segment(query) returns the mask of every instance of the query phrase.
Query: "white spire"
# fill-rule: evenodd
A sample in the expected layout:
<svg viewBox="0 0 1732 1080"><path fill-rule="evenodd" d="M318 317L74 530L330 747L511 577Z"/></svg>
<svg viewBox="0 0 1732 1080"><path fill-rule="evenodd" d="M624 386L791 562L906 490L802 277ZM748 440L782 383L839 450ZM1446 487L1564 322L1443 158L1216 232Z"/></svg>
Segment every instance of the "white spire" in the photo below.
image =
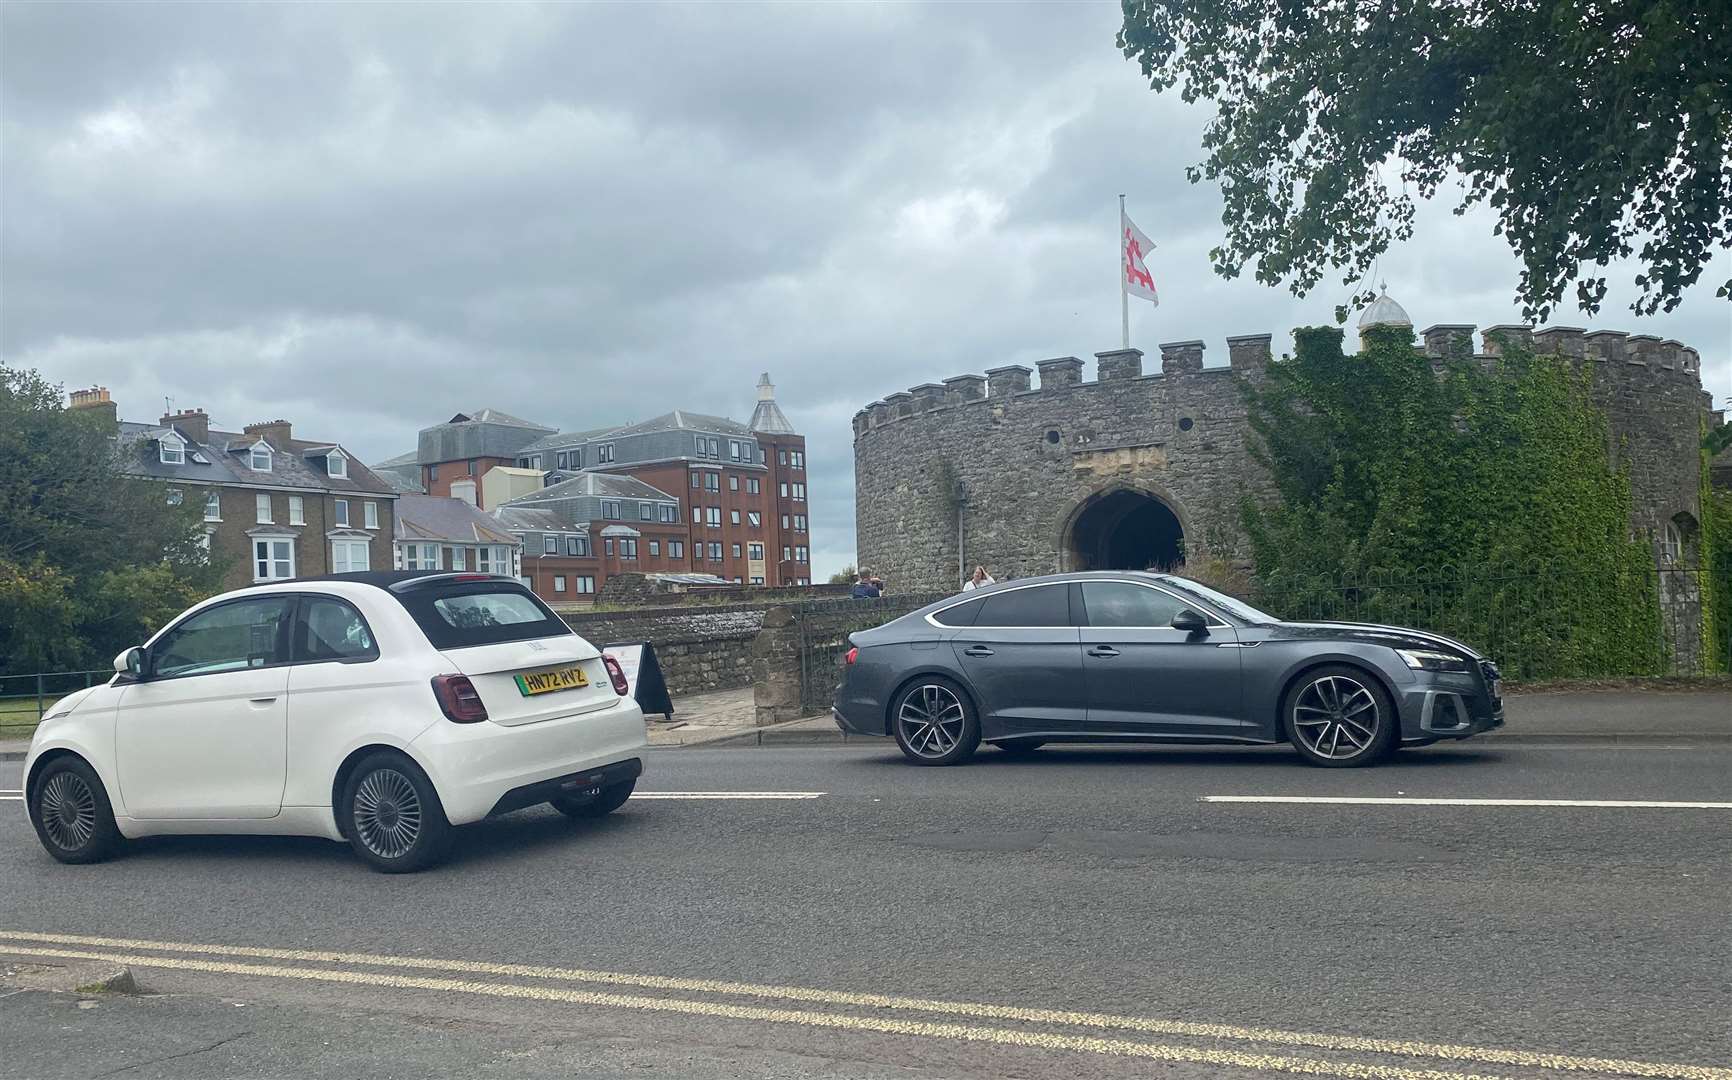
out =
<svg viewBox="0 0 1732 1080"><path fill-rule="evenodd" d="M794 434L795 430L775 401L774 388L768 372L763 372L757 383L758 402L749 425L751 431L766 434Z"/></svg>

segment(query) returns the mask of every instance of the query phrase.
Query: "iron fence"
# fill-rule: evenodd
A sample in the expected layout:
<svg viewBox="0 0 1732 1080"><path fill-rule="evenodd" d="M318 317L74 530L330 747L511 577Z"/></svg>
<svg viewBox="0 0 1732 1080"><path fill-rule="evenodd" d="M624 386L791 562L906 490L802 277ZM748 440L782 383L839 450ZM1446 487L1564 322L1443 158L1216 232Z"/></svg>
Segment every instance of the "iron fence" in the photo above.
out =
<svg viewBox="0 0 1732 1080"><path fill-rule="evenodd" d="M114 673L112 669L87 671L43 672L8 675L0 674L0 737L16 736L28 733L55 702L70 693L108 680Z"/></svg>
<svg viewBox="0 0 1732 1080"><path fill-rule="evenodd" d="M1527 680L1725 673L1732 653L1732 574L1697 567L1591 570L1555 565L1512 568L1441 568L1403 575L1371 575L1335 578L1271 578L1256 582L1249 600L1285 620L1339 620L1392 624L1427 630L1456 638L1495 658L1508 678Z"/></svg>
<svg viewBox="0 0 1732 1080"><path fill-rule="evenodd" d="M849 634L876 627L943 598L947 593L889 595L876 599L840 599L808 602L793 609L798 628L801 665L802 708L816 712L827 710L839 683Z"/></svg>

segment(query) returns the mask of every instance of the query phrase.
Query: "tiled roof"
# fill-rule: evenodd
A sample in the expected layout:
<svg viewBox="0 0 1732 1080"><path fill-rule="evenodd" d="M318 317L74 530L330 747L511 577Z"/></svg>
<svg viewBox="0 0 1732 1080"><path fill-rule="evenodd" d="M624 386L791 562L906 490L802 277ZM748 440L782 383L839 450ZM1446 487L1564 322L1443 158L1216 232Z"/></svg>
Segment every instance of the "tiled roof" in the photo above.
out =
<svg viewBox="0 0 1732 1080"><path fill-rule="evenodd" d="M494 424L503 426L520 427L544 431L552 431L553 429L515 416L490 407L485 407L480 409L454 415L448 423L473 422Z"/></svg>
<svg viewBox="0 0 1732 1080"><path fill-rule="evenodd" d="M611 433L615 428L599 428L585 431L561 432L543 437L518 449L518 453L523 454L570 447L584 442L590 439Z"/></svg>
<svg viewBox="0 0 1732 1080"><path fill-rule="evenodd" d="M122 467L129 473L150 478L201 483L395 495L396 489L349 453L347 478L331 477L324 469L322 455L313 460L303 456L309 450L334 448L337 444L291 439L281 446L259 435L211 430L203 443L195 441L181 428L170 425L187 446L183 464L162 463L157 442L168 427L125 422L120 424L117 439L122 452ZM263 441L273 450L270 472L250 469L243 450Z"/></svg>
<svg viewBox="0 0 1732 1080"><path fill-rule="evenodd" d="M580 472L569 479L512 500L507 505L521 506L585 496L673 501L674 497L635 477L599 472Z"/></svg>
<svg viewBox="0 0 1732 1080"><path fill-rule="evenodd" d="M508 503L497 508L493 515L507 528L514 531L546 531L588 534L588 522L577 522L557 510L519 506Z"/></svg>
<svg viewBox="0 0 1732 1080"><path fill-rule="evenodd" d="M517 542L500 521L461 499L421 494L407 494L398 500L395 511L395 538L399 540L434 540L462 543L508 544Z"/></svg>
<svg viewBox="0 0 1732 1080"><path fill-rule="evenodd" d="M674 411L636 424L612 430L609 434L615 437L658 432L685 430L694 430L736 435L748 435L752 433L746 426L727 418L680 410Z"/></svg>

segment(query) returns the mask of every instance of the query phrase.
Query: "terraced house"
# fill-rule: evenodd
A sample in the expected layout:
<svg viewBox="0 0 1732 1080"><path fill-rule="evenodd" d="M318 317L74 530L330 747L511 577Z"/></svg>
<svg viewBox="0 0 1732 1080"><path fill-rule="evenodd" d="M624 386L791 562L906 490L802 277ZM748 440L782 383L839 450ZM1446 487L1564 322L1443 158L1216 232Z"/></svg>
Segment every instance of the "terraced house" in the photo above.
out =
<svg viewBox="0 0 1732 1080"><path fill-rule="evenodd" d="M238 432L216 429L203 409L191 409L163 415L155 424L118 421L116 405L105 388L72 392L71 408L102 410L114 421L123 470L135 476L162 482L168 502L194 501L203 506L206 541L213 556L231 563L224 585L232 588L302 576L392 567L396 490L333 440L296 438L289 421L280 419L246 425Z"/></svg>

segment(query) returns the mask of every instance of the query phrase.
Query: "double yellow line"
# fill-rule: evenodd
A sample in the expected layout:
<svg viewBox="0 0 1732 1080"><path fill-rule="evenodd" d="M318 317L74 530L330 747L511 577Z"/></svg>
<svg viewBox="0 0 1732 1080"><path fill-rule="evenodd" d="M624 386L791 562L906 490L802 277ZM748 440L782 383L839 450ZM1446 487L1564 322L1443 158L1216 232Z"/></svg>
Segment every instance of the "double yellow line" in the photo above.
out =
<svg viewBox="0 0 1732 1080"><path fill-rule="evenodd" d="M541 966L330 951L216 945L0 930L0 954L56 959L101 960L136 967L454 993L993 1044L1356 1080L1499 1080L1475 1073L1263 1052L1251 1046L1302 1048L1327 1052L1428 1060L1440 1064L1509 1066L1565 1073L1692 1080L1732 1080L1729 1068L1406 1041L842 991ZM733 998L875 1010L873 1015L570 988L554 981ZM1082 1033L899 1018L897 1012L963 1017L1064 1029L1082 1029ZM1214 1046L1173 1045L1136 1041L1100 1033L1122 1033L1208 1039ZM538 980L527 984L451 977L459 975ZM1220 1048L1222 1042L1245 1044L1246 1049ZM412 976L403 970L439 973Z"/></svg>

